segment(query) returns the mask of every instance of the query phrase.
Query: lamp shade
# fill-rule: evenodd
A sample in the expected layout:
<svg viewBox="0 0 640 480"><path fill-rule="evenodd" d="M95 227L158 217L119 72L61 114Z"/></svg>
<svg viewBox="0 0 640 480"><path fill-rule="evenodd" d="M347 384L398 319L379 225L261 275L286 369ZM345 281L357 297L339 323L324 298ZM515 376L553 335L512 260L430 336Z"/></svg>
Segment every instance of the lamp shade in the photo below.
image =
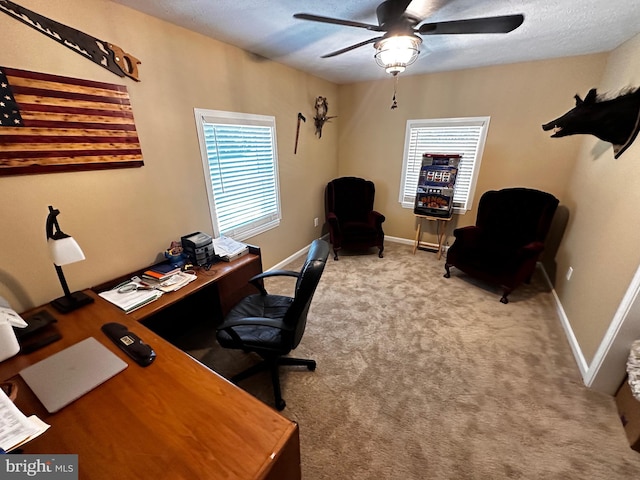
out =
<svg viewBox="0 0 640 480"><path fill-rule="evenodd" d="M85 258L83 251L73 237L68 236L60 239L55 239L49 238L47 241L51 259L55 265L62 266L84 260Z"/></svg>
<svg viewBox="0 0 640 480"><path fill-rule="evenodd" d="M386 72L395 75L404 71L407 66L415 62L420 52L419 47L422 41L419 37L411 35L401 35L384 38L374 45L376 51L375 58L378 65L385 68Z"/></svg>

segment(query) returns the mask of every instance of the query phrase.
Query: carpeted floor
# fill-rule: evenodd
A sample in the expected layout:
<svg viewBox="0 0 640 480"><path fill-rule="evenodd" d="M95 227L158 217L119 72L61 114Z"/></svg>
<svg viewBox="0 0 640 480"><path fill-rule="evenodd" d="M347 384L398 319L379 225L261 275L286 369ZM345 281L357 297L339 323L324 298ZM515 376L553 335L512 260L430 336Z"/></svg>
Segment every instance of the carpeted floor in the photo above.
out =
<svg viewBox="0 0 640 480"><path fill-rule="evenodd" d="M443 278L444 260L422 250L413 255L411 246L387 242L383 260L373 255L344 254L337 263L330 256L311 308L306 333L294 356L313 358L319 363L316 372L291 367L282 371L283 394L288 406L282 413L300 424L303 480L586 479L640 479L640 454L630 450L612 397L585 388L555 311L554 301L541 272L537 272L532 283L512 292L508 306L499 302L499 290L479 283L453 268L451 279ZM187 347L193 356L228 378L257 360L254 356L210 346L215 335L210 331L199 331ZM240 386L271 405L272 395L268 373L242 382ZM268 280L267 289L272 293L292 294L293 279ZM297 270L303 259L286 267Z"/></svg>

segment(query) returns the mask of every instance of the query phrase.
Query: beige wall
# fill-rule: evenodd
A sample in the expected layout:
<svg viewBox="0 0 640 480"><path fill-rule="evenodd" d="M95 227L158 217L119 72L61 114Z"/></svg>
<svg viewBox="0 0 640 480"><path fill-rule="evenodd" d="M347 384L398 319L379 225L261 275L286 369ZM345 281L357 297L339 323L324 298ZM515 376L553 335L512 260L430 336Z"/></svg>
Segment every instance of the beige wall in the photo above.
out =
<svg viewBox="0 0 640 480"><path fill-rule="evenodd" d="M48 204L61 210L60 226L78 240L88 260L64 268L71 290L85 288L152 263L171 241L193 231L212 232L194 118L193 107L235 111L276 116L279 168L283 218L280 227L248 240L263 247L265 269L305 247L321 233L321 227L313 228L313 217L324 218L323 188L337 173L337 121L325 127L321 141L314 136L312 101L320 94L328 97L333 113L338 115L337 86L312 76L251 55L239 49L177 27L113 3L100 0L23 0L20 5L117 45L141 60L140 83L120 78L5 14L0 15L0 65L33 71L126 85L129 91L145 163L143 168L6 177L0 177L0 294L19 310L46 302L63 294L46 249L44 230ZM297 156L293 152L298 111L308 118L301 130Z"/></svg>
<svg viewBox="0 0 640 480"><path fill-rule="evenodd" d="M611 145L591 136L582 136L575 169L568 182L565 200L571 212L567 233L558 254L559 272L565 272L570 265L574 270L571 280L567 282L564 275L559 275L556 289L586 361L590 363L640 263L640 223L638 219L638 207L640 203L640 141L636 141L619 159L614 159ZM601 93L615 93L626 87L640 87L640 66L637 61L640 51L640 34L610 53L602 81L591 84ZM589 89L578 90L583 99ZM629 345L635 339L628 339Z"/></svg>
<svg viewBox="0 0 640 480"><path fill-rule="evenodd" d="M554 194L563 202L581 142L580 138L550 139L550 133L542 131L541 124L548 122L571 107L574 93L583 91L598 83L606 61L606 55L585 56L419 76L400 77L398 88L398 109L390 110L394 82L389 78L383 81L359 83L340 87L339 174L344 175L362 175L374 181L377 187L376 208L388 217L384 225L386 235L409 239L414 239L416 224L412 209L402 208L398 200L406 123L408 119L481 116L490 116L491 120L472 209L462 216L455 216L448 229L475 223L477 200L482 193L490 189L518 186L537 188Z"/></svg>

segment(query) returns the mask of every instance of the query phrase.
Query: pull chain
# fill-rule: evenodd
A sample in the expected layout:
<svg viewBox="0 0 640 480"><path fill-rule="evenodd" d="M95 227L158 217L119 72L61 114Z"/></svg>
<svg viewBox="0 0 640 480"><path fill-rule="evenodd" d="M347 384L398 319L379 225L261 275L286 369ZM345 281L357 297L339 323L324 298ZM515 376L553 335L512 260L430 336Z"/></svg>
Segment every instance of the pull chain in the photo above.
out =
<svg viewBox="0 0 640 480"><path fill-rule="evenodd" d="M397 73L394 77L394 92L392 101L391 110L398 108L398 104L396 98L398 81L398 77Z"/></svg>

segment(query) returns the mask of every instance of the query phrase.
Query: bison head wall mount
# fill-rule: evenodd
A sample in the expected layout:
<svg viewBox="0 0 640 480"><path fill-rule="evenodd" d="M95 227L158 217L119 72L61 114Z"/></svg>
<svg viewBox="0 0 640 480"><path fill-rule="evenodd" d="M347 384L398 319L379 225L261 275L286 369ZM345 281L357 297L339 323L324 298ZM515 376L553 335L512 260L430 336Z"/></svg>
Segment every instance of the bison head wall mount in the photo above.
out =
<svg viewBox="0 0 640 480"><path fill-rule="evenodd" d="M593 135L604 141L612 143L616 160L634 141L640 129L640 86L626 91L613 98L608 98L598 95L595 88L590 90L584 100L575 94L576 106L560 117L541 126L544 131L554 130L552 137L557 138L577 134L588 134Z"/></svg>

